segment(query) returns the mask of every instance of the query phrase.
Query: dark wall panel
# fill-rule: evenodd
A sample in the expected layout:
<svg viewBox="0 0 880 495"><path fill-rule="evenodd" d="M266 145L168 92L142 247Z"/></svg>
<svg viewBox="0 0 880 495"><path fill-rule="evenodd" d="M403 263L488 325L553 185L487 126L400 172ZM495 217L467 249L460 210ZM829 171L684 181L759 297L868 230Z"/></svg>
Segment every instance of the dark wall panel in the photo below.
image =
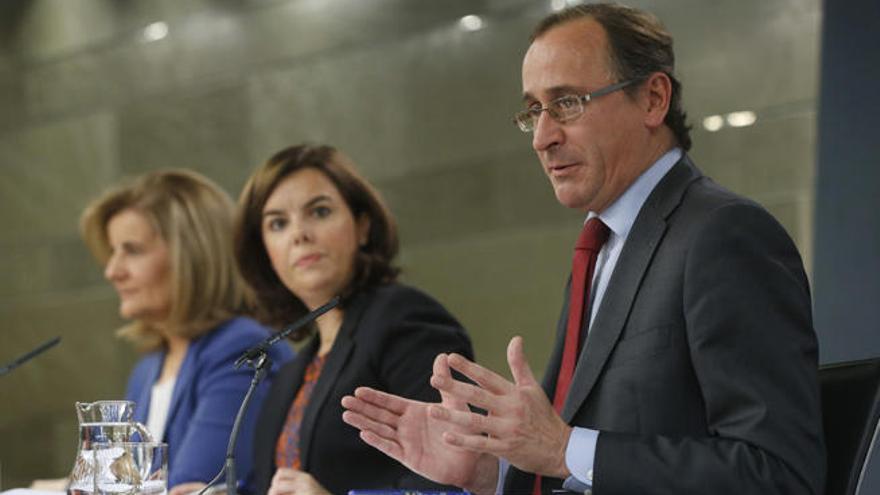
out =
<svg viewBox="0 0 880 495"><path fill-rule="evenodd" d="M821 81L818 127L818 173L816 202L814 268L816 326L820 340L820 360L825 363L880 356L880 320L877 309L880 305L880 122L877 115L880 110L880 25L880 3L876 0L824 0ZM880 493L880 454L874 453L870 469L861 489L860 494Z"/></svg>
<svg viewBox="0 0 880 495"><path fill-rule="evenodd" d="M880 78L880 3L875 0L853 0L844 2L825 0L822 52L818 152L815 264L815 302L816 324L820 334L823 363L880 355L880 322L877 311L880 300L880 158L880 94L877 90Z"/></svg>

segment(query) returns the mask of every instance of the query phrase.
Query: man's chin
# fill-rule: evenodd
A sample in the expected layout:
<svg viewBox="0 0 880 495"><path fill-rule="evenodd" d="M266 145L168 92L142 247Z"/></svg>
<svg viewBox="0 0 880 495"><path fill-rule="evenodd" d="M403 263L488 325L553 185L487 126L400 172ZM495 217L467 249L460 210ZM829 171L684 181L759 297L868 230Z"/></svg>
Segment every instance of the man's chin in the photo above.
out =
<svg viewBox="0 0 880 495"><path fill-rule="evenodd" d="M555 188L554 190L557 201L564 206L571 209L586 210L585 202L582 197L576 194L564 186Z"/></svg>

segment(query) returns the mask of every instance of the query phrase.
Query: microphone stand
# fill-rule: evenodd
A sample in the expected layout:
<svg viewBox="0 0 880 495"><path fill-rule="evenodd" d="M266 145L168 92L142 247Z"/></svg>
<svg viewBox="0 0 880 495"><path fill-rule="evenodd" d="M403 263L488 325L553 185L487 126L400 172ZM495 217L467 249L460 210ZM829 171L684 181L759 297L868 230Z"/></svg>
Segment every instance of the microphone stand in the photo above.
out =
<svg viewBox="0 0 880 495"><path fill-rule="evenodd" d="M252 365L255 371L252 381L235 418L228 444L225 463L226 477L226 493L229 495L235 495L237 492L237 478L235 466L234 453L235 445L238 437L240 426L247 408L258 385L266 375L271 366L271 360L268 355L267 350L263 349L259 357L255 360L247 360L248 364ZM236 363L236 368L240 367L241 357Z"/></svg>
<svg viewBox="0 0 880 495"><path fill-rule="evenodd" d="M17 358L5 366L0 367L0 377L10 372L17 367L33 358L59 343L61 339L60 336L49 340L36 348Z"/></svg>
<svg viewBox="0 0 880 495"><path fill-rule="evenodd" d="M248 406L257 387L266 375L271 366L271 360L268 355L268 349L277 342L285 338L294 331L310 323L339 304L340 300L338 295L322 306L310 312L296 321L288 325L281 331L267 338L263 341L244 352L234 363L236 370L246 363L254 368L254 375L235 418L228 443L225 462L220 471L197 495L202 495L209 490L225 471L226 474L226 495L237 495L237 479L234 456L234 451L242 421Z"/></svg>

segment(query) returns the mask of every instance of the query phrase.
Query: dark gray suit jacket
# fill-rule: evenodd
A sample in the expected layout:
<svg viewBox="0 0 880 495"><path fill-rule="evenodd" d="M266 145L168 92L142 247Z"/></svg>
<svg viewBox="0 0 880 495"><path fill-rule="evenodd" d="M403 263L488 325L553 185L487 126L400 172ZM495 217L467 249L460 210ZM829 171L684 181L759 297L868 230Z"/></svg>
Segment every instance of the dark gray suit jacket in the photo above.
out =
<svg viewBox="0 0 880 495"><path fill-rule="evenodd" d="M825 459L817 375L817 344L811 321L811 300L802 262L793 242L774 218L761 207L722 188L700 174L685 155L660 182L641 209L621 253L583 349L562 415L569 424L600 430L594 465L593 492L597 495L628 494L821 494L824 483ZM555 349L545 374L545 389L551 398L559 366L567 313L567 303L560 318ZM534 477L512 468L505 482L506 494L529 493ZM562 480L544 479L543 492L560 487Z"/></svg>
<svg viewBox="0 0 880 495"><path fill-rule="evenodd" d="M346 303L343 323L310 397L301 422L300 449L302 468L333 494L345 494L352 489L419 489L436 490L444 488L414 474L399 463L361 440L357 429L342 422L341 398L345 395L352 394L357 386L367 386L421 401L438 402L441 396L429 384L434 359L438 353L453 352L472 358L473 352L469 337L459 323L435 300L416 289L399 284L390 284L359 293ZM303 381L306 367L318 350L318 339L314 338L277 375L262 407L254 436L254 478L248 487L255 494L266 494L275 471L275 448L291 405Z"/></svg>

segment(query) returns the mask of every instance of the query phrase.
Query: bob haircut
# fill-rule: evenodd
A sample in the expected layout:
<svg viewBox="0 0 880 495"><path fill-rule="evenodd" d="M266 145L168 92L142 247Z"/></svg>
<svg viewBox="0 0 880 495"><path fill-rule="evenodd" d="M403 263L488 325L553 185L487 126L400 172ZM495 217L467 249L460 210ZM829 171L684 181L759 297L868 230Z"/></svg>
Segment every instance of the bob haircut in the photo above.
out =
<svg viewBox="0 0 880 495"><path fill-rule="evenodd" d="M168 246L170 257L172 307L168 321L169 331L181 337L192 339L204 334L220 323L243 311L246 306L245 287L236 271L231 239L234 211L234 204L230 197L210 180L194 172L182 170L158 170L109 190L92 202L84 211L80 220L80 232L90 251L102 264L106 264L113 252L108 239L107 227L110 220L124 210L133 210L145 216ZM159 350L164 344L164 339L154 326L139 320L121 328L118 333L144 351Z"/></svg>
<svg viewBox="0 0 880 495"><path fill-rule="evenodd" d="M370 223L367 241L355 254L354 276L341 295L343 308L354 294L378 285L395 281L400 270L391 264L398 251L399 245L396 223L378 192L357 172L351 160L331 146L303 144L283 149L272 156L252 174L245 186L239 199L239 207L234 233L235 256L240 270L245 280L255 292L259 318L271 326L280 327L306 314L309 310L282 282L271 265L262 236L263 209L270 195L285 178L303 169L316 169L324 175L335 185L356 220L366 215ZM291 335L294 341L301 341L312 333L313 328L305 328Z"/></svg>

